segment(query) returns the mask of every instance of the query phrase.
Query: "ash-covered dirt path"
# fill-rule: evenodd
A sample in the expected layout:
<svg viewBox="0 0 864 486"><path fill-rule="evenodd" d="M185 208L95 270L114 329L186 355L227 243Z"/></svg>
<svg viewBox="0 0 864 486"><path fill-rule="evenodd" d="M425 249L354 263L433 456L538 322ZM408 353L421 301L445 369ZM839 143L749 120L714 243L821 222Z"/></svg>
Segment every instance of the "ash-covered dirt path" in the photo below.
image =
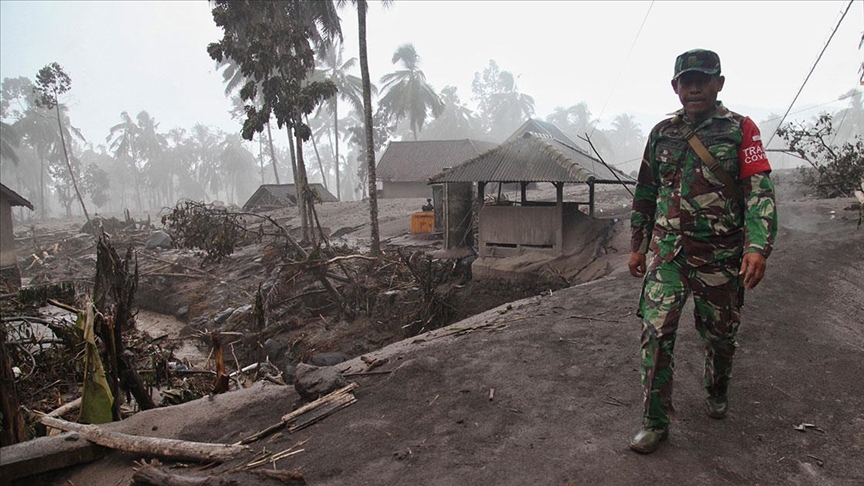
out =
<svg viewBox="0 0 864 486"><path fill-rule="evenodd" d="M664 446L650 457L632 453L626 444L639 425L641 398L638 374L639 321L633 314L640 283L624 271L626 254L616 256L616 272L604 279L502 306L453 325L389 346L368 356L390 359L381 369L392 373L357 377L357 403L294 435L282 432L253 445L254 450L282 451L305 439L304 452L278 461L276 468L301 471L309 485L369 485L681 484L749 484L864 485L864 316L864 228L856 230L857 213L843 210L852 200L794 200L780 192L780 237L764 283L747 297L728 418L722 421L710 420L703 411L702 350L690 316L682 322L678 340L675 396L678 417ZM132 433L201 441L233 442L275 423L298 403L293 388L259 384L252 388L164 409L143 412L110 427ZM43 479L53 484L127 484L135 457L114 453L98 461ZM177 474L218 474L249 462L252 454L208 470L172 469ZM342 369L362 369L359 358L338 366ZM816 425L803 432L793 428L803 423Z"/></svg>

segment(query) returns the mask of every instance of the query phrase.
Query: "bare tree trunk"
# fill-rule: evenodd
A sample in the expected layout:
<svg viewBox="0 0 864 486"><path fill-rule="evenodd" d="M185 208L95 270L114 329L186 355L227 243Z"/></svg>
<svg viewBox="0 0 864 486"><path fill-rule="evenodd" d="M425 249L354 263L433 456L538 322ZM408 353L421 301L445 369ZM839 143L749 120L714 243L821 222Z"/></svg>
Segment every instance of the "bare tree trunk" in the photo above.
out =
<svg viewBox="0 0 864 486"><path fill-rule="evenodd" d="M335 142L334 149L335 157L334 155L336 178L336 198L341 201L342 200L341 193L340 169L339 148L338 114L338 93L334 100L334 110L333 114L334 118L334 128Z"/></svg>
<svg viewBox="0 0 864 486"><path fill-rule="evenodd" d="M367 165L367 179L369 191L369 201L371 236L370 252L375 256L380 255L380 241L378 219L378 210L376 184L376 173L371 100L371 86L367 55L366 32L366 14L368 5L366 0L357 0L359 41L364 111Z"/></svg>
<svg viewBox="0 0 864 486"><path fill-rule="evenodd" d="M259 138L259 154L258 156L260 172L261 182L262 186L265 182L264 173L263 150L263 138L259 135L258 140Z"/></svg>
<svg viewBox="0 0 864 486"><path fill-rule="evenodd" d="M89 215L82 197L78 188L75 176L73 172L65 143L65 138L59 108L59 102L55 106L57 115L58 125L60 131L61 143L63 150L65 160L72 182L75 192L84 213L87 222L90 221ZM55 99L57 95L55 90Z"/></svg>
<svg viewBox="0 0 864 486"><path fill-rule="evenodd" d="M320 156L314 136L312 136L311 139L313 147L319 167L321 174L322 182L325 188L329 191L329 187L327 181L327 177L323 167L322 161ZM309 123L308 114L306 116L306 120L307 126Z"/></svg>
<svg viewBox="0 0 864 486"><path fill-rule="evenodd" d="M310 231L312 222L310 206L314 204L310 196L308 180L303 154L303 141L300 137L295 135L296 145L297 167L298 175L300 179L300 183L296 185L298 202L302 197L303 203L302 209L304 217L300 220L303 226L303 240L315 242L315 238L314 231Z"/></svg>
<svg viewBox="0 0 864 486"><path fill-rule="evenodd" d="M45 155L40 153L40 185L39 189L40 207L40 211L41 219L43 220L47 217L46 209L44 193L45 181L44 183L45 167Z"/></svg>
<svg viewBox="0 0 864 486"><path fill-rule="evenodd" d="M271 129L269 121L266 125L267 126L269 147L271 156L271 160L273 167L274 175L276 184L280 184L277 168L277 161L276 157L273 143ZM262 177L262 184L263 182L263 175ZM293 159L292 162L293 165Z"/></svg>
<svg viewBox="0 0 864 486"><path fill-rule="evenodd" d="M301 218L302 242L309 242L309 237L308 233L309 229L308 214L306 210L306 203L304 191L305 187L302 183L300 172L300 165L297 160L293 132L290 126L286 126L292 163L292 168L294 172L294 184L296 201ZM303 171L305 174L305 166Z"/></svg>

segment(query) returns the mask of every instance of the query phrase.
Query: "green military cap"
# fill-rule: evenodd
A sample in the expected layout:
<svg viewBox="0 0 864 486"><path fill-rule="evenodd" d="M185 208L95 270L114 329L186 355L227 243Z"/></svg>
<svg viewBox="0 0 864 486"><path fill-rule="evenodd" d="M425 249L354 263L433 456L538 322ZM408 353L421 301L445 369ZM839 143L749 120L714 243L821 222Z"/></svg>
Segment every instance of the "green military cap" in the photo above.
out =
<svg viewBox="0 0 864 486"><path fill-rule="evenodd" d="M677 79L681 74L691 71L697 71L712 75L719 75L721 71L721 66L719 56L713 51L702 49L693 49L678 56L675 63L675 72L673 80Z"/></svg>

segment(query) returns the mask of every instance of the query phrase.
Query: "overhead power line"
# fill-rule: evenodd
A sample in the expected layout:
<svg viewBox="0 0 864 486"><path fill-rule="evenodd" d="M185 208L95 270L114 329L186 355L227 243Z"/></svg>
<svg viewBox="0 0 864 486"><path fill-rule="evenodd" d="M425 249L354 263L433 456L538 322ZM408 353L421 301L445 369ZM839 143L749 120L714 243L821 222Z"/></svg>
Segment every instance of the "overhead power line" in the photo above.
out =
<svg viewBox="0 0 864 486"><path fill-rule="evenodd" d="M632 42L628 52L619 70L618 74L610 92L605 101L600 113L592 126L589 136L594 134L597 122L602 116L612 96L623 73L627 63L637 43L638 39L647 20L653 6L654 0L652 1Z"/></svg>
<svg viewBox="0 0 864 486"><path fill-rule="evenodd" d="M835 26L832 32L806 77L804 81L778 124L777 129L775 129L768 141L764 146L768 147L775 136L778 130L782 125L810 78L814 71L831 42L833 38L854 2L854 0L850 0L845 10Z"/></svg>

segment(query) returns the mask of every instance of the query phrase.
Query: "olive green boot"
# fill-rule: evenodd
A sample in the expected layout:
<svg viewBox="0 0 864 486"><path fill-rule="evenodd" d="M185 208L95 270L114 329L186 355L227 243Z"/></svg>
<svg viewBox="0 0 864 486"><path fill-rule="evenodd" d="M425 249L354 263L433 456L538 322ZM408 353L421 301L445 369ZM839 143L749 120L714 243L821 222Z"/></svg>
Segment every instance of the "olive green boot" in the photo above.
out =
<svg viewBox="0 0 864 486"><path fill-rule="evenodd" d="M725 394L720 396L709 396L706 400L706 410L709 417L716 419L722 419L726 417L728 410L728 398Z"/></svg>
<svg viewBox="0 0 864 486"><path fill-rule="evenodd" d="M667 438L668 434L668 429L658 429L642 428L631 441L629 445L633 451L643 454L649 454L655 451L659 446L661 442Z"/></svg>

